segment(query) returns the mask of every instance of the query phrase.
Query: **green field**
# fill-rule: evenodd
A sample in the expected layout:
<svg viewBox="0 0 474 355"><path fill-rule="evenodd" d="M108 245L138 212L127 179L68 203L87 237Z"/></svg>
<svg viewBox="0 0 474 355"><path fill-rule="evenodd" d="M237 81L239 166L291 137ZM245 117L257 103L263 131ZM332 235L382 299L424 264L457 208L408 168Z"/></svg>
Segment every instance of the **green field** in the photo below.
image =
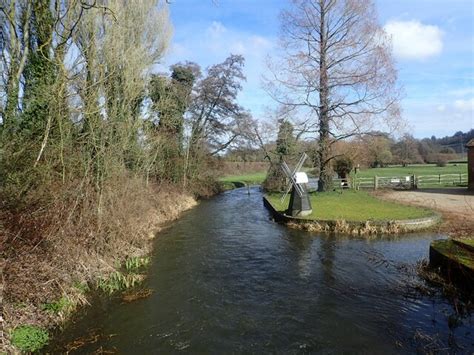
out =
<svg viewBox="0 0 474 355"><path fill-rule="evenodd" d="M432 211L427 209L403 205L378 199L365 191L346 190L342 191L319 193L313 193L310 195L313 211L311 215L304 217L309 219L324 220L366 221L367 220L377 221L394 220L413 219L425 217L433 215ZM282 212L286 210L289 202L289 195L281 204L280 200L283 194L267 194L267 198L277 210Z"/></svg>
<svg viewBox="0 0 474 355"><path fill-rule="evenodd" d="M381 168L373 168L361 169L356 176L361 177L367 177L382 176L393 177L413 175L414 174L418 176L423 175L453 174L460 174L458 173L467 174L467 163L459 163L457 164L448 164L444 167L439 167L434 164L425 164L409 165L405 167L399 166L392 166Z"/></svg>
<svg viewBox="0 0 474 355"><path fill-rule="evenodd" d="M367 178L376 176L383 177L396 177L409 176L415 174L417 177L430 175L463 174L467 174L467 163L458 163L456 164L449 164L444 167L439 167L434 164L425 164L409 165L405 167L400 166L400 165L381 168L365 168L360 170L357 174L357 178ZM224 185L227 188L241 187L247 185L261 184L264 180L266 176L266 171L260 171L260 172L244 174L229 175L219 179ZM437 181L425 182L419 187L436 187L455 186L450 182L448 183L438 184ZM468 177L463 176L463 182ZM351 177L355 176L354 171ZM457 178L451 178L457 180Z"/></svg>
<svg viewBox="0 0 474 355"><path fill-rule="evenodd" d="M266 171L263 171L259 172L239 175L233 175L222 177L218 180L224 183L234 183L255 184L261 184L264 180L266 176Z"/></svg>

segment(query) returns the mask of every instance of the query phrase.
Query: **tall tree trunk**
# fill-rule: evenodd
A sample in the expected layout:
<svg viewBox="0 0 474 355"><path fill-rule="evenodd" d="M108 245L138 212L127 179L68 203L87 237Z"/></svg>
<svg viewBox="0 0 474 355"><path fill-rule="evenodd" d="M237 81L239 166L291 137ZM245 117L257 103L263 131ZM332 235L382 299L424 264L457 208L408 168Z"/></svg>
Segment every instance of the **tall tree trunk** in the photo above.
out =
<svg viewBox="0 0 474 355"><path fill-rule="evenodd" d="M20 83L20 79L24 69L29 47L28 45L30 30L30 22L32 6L28 0L26 7L22 15L23 20L22 27L22 40L16 36L19 29L15 29L16 9L16 1L11 1L10 6L9 15L10 57L10 67L7 80L6 91L6 102L4 114L4 126L7 132L13 130L17 124L17 112L19 101Z"/></svg>
<svg viewBox="0 0 474 355"><path fill-rule="evenodd" d="M320 21L320 84L319 99L320 103L319 112L319 140L320 138L318 154L320 169L318 187L318 191L326 191L331 187L332 177L329 164L330 159L329 120L329 100L327 64L327 48L326 13L326 7L325 0L320 0L320 10L321 12Z"/></svg>

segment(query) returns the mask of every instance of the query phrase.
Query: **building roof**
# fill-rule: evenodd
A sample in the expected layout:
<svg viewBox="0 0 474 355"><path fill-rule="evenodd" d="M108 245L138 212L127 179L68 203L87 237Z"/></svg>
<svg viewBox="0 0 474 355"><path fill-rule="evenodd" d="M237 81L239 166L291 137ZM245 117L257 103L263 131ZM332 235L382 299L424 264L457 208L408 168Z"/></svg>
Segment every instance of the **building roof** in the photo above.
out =
<svg viewBox="0 0 474 355"><path fill-rule="evenodd" d="M470 140L466 145L466 147L474 147L474 138Z"/></svg>

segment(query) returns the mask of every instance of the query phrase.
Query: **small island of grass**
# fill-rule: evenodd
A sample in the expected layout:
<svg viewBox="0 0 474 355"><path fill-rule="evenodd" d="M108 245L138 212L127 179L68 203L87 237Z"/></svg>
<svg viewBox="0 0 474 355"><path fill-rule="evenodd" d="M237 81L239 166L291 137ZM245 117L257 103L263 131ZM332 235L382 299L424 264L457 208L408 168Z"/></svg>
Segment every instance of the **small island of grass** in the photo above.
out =
<svg viewBox="0 0 474 355"><path fill-rule="evenodd" d="M311 193L310 198L313 209L313 213L303 218L314 220L340 220L361 222L364 221L386 221L416 219L432 216L433 212L428 209L411 206L403 205L392 202L381 200L364 191L347 190L343 191L333 191L321 193ZM280 201L282 194L277 193L272 193L265 196L277 211L284 213L289 203L289 194L283 202Z"/></svg>
<svg viewBox="0 0 474 355"><path fill-rule="evenodd" d="M264 196L264 204L272 213L275 220L283 222L292 227L312 231L334 232L357 235L378 234L394 234L424 229L431 227L439 221L439 215L428 209L400 204L379 199L366 191L345 190L343 191L333 191L321 193L311 193L310 198L313 210L311 214L304 217L292 217L285 214L289 201L289 195L281 202L281 193L269 193Z"/></svg>

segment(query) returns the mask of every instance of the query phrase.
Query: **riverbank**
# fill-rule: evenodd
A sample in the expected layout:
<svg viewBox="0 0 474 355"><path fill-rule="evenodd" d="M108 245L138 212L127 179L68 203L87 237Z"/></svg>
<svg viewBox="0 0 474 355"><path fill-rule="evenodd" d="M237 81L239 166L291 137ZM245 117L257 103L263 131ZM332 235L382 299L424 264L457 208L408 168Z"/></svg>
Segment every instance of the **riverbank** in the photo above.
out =
<svg viewBox="0 0 474 355"><path fill-rule="evenodd" d="M33 340L41 343L47 342L49 330L64 323L74 312L77 307L88 303L87 296L89 290L97 287L100 282L110 279L112 275L120 275L120 270L127 260L141 260L151 252L151 243L157 232L169 222L178 218L182 212L194 207L197 203L194 197L170 185L146 186L140 181L128 180L116 188L113 200L108 200L107 210L102 213L107 216L107 224L96 229L90 228L80 220L72 222L67 217L72 218L71 206L55 216L42 216L43 225L39 228L33 216L29 219L24 215L20 216L4 213L0 215L1 227L1 282L0 289L2 337L0 339L0 352L13 353L19 350L12 345L11 338L27 347L33 335ZM105 239L104 243L95 243L99 235ZM51 206L46 206L52 210L59 211ZM92 233L95 229L97 237ZM85 212L80 213L83 218ZM33 234L38 236L29 238Z"/></svg>
<svg viewBox="0 0 474 355"><path fill-rule="evenodd" d="M281 194L268 194L264 196L264 204L272 213L275 219L285 223L290 227L317 232L335 232L355 235L392 234L426 229L438 223L440 217L430 209L410 206L381 200L364 191L347 190L319 193L310 193L310 199L314 211L309 215L301 218L288 216L284 213L288 205L288 195L284 201L280 201Z"/></svg>

